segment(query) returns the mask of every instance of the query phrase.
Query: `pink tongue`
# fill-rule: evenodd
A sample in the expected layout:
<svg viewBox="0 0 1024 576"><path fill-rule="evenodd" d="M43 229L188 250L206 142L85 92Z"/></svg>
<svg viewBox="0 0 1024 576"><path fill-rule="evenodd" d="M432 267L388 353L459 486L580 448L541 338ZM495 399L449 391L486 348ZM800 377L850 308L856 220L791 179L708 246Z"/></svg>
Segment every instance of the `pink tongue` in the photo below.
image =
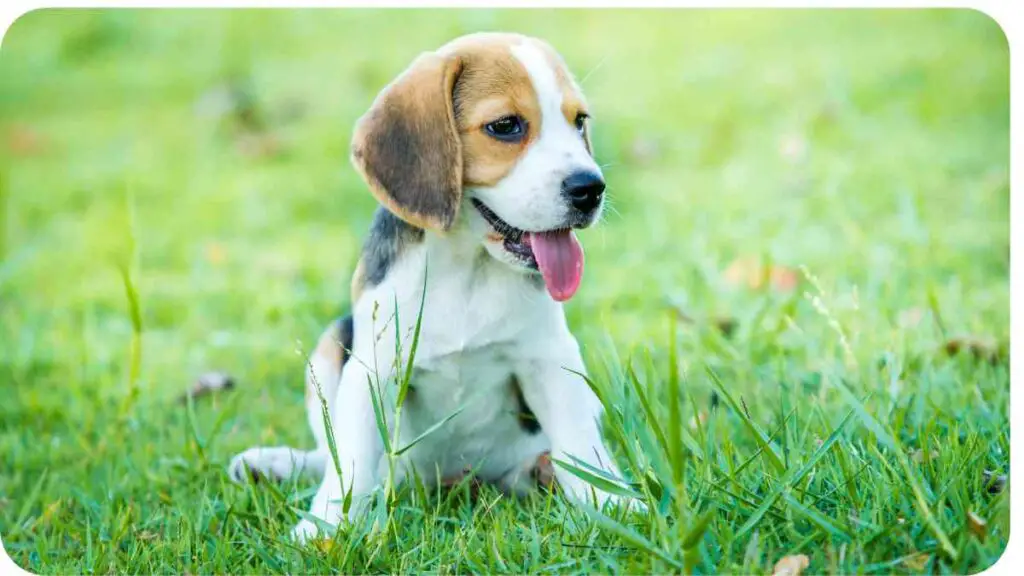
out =
<svg viewBox="0 0 1024 576"><path fill-rule="evenodd" d="M584 260L582 247L571 230L536 233L527 233L527 237L549 293L553 299L560 302L568 300L575 294L581 281Z"/></svg>

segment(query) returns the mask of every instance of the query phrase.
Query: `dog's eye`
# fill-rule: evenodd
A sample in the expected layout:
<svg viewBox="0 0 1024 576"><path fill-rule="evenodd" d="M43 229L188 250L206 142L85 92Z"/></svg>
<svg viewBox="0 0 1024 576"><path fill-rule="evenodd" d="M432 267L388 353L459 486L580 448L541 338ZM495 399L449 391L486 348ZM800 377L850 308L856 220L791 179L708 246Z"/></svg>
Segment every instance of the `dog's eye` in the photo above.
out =
<svg viewBox="0 0 1024 576"><path fill-rule="evenodd" d="M507 116L485 125L485 129L487 133L496 138L503 141L513 142L521 139L525 131L524 126L525 122L517 116Z"/></svg>
<svg viewBox="0 0 1024 576"><path fill-rule="evenodd" d="M575 126L578 131L582 134L584 132L586 125L586 121L589 116L585 113L580 113L576 114L575 122Z"/></svg>

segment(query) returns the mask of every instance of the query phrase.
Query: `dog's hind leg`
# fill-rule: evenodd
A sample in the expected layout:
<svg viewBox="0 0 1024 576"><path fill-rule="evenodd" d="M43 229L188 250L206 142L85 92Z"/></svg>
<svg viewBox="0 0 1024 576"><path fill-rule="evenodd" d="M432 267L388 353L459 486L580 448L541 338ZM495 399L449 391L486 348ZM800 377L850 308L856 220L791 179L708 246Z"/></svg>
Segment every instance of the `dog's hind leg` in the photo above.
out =
<svg viewBox="0 0 1024 576"><path fill-rule="evenodd" d="M342 371L352 349L353 333L353 321L351 316L345 316L334 321L321 336L315 350L306 366L306 384L305 401L308 421L316 442L317 450L326 452L328 448L327 439L327 432L324 419L322 397L328 409L328 414L333 414Z"/></svg>
<svg viewBox="0 0 1024 576"><path fill-rule="evenodd" d="M325 453L318 450L304 451L285 446L275 446L273 447L253 447L235 456L229 465L228 472L231 479L239 483L251 481L257 482L265 479L277 482L289 480L306 474L320 478L324 475Z"/></svg>
<svg viewBox="0 0 1024 576"><path fill-rule="evenodd" d="M328 412L332 414L342 370L351 349L353 324L351 316L346 316L331 323L321 336L314 351L311 355L305 369L305 401L308 421L316 442L315 450L304 451L284 446L250 448L234 457L229 466L229 476L237 482L262 479L278 481L290 479L305 474L320 480L324 473L324 467L329 457L321 396L326 403Z"/></svg>

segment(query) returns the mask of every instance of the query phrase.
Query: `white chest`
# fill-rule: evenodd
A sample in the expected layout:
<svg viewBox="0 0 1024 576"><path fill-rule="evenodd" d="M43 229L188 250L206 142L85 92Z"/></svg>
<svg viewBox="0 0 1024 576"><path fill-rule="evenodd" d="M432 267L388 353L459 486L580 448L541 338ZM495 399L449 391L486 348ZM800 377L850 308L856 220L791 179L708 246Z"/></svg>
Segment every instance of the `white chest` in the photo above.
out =
<svg viewBox="0 0 1024 576"><path fill-rule="evenodd" d="M528 373L537 360L570 355L576 345L567 330L561 304L550 299L537 279L494 260L477 243L464 250L450 239L434 250L429 237L425 243L409 249L381 284L365 291L355 306L355 357L374 359L370 364L386 370L395 361L396 340L400 342L402 373L408 365L418 317L422 323L412 363L411 389L402 407L401 440L408 443L430 429L429 437L418 440L416 447L407 454L420 466L441 468L443 472L461 472L463 465L489 461L494 474L506 469L525 453L536 454L547 441L546 435L524 427L524 405L519 383L536 376ZM397 306L398 320L393 317Z"/></svg>
<svg viewBox="0 0 1024 576"><path fill-rule="evenodd" d="M464 253L453 253L449 250L434 252L422 245L409 253L383 284L373 291L372 297L379 301L380 315L392 313L396 303L399 309L398 327L403 340L411 341L422 302L422 326L414 363L417 368L427 369L435 360L446 359L453 362L461 362L467 352L486 349L495 346L514 347L530 338L535 328L553 315L562 315L560 305L550 300L536 281L523 272L514 270L495 261L478 246ZM427 292L423 298L424 283Z"/></svg>

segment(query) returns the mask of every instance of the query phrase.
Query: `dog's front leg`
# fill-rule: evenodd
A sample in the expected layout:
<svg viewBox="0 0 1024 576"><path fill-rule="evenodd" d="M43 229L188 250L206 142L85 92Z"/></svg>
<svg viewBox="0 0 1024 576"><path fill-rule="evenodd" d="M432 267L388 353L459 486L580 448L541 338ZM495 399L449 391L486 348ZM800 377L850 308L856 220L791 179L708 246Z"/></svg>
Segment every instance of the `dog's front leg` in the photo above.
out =
<svg viewBox="0 0 1024 576"><path fill-rule="evenodd" d="M333 525L353 518L362 508L371 492L379 482L379 464L384 453L382 440L376 425L367 368L359 362L352 361L346 364L342 375L330 420L337 457L337 467L331 454L327 456L323 480L311 504L310 514ZM294 538L302 542L318 533L317 524L305 518L293 529ZM351 506L346 519L343 509L345 494L351 490ZM337 474L340 467L341 477Z"/></svg>
<svg viewBox="0 0 1024 576"><path fill-rule="evenodd" d="M604 410L599 400L581 376L585 371L577 343L571 337L555 348L556 355L545 354L542 358L524 359L518 373L526 402L537 418L542 430L550 439L552 457L573 464L572 457L620 478L618 471L606 448L600 432L600 419ZM596 493L598 506L610 501L617 504L618 497L596 488L556 464L554 471L558 485L570 499L580 503L591 502L591 489Z"/></svg>

